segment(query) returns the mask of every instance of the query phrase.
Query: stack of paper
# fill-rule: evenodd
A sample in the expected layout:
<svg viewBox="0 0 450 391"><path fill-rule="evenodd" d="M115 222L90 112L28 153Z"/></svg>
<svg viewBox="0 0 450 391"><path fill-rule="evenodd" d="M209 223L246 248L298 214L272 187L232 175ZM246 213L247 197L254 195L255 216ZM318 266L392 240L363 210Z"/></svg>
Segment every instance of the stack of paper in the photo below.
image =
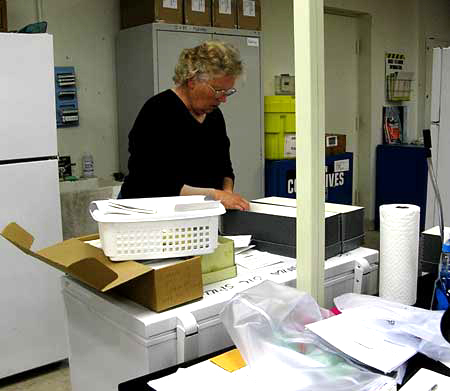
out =
<svg viewBox="0 0 450 391"><path fill-rule="evenodd" d="M344 313L321 321L309 324L305 327L339 350L354 359L360 362L386 373L392 372L415 354L417 350L409 346L404 345L391 341L382 333L368 327L365 327L363 322L356 321L354 317L347 315Z"/></svg>

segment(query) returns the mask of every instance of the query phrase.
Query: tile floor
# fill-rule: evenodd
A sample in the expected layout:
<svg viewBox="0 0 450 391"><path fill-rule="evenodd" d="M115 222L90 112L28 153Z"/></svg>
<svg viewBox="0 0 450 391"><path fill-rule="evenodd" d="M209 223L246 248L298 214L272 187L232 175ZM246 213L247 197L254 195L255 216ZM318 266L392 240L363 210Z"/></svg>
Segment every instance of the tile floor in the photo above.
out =
<svg viewBox="0 0 450 391"><path fill-rule="evenodd" d="M67 391L71 391L69 375L69 368L68 361L66 360L52 364L32 370L0 380L0 390L5 391Z"/></svg>
<svg viewBox="0 0 450 391"><path fill-rule="evenodd" d="M64 361L33 370L4 379L0 379L0 390L5 391L25 391L29 390L38 391L71 391L68 360L64 360ZM379 231L367 231L365 235L365 242L363 246L379 250Z"/></svg>

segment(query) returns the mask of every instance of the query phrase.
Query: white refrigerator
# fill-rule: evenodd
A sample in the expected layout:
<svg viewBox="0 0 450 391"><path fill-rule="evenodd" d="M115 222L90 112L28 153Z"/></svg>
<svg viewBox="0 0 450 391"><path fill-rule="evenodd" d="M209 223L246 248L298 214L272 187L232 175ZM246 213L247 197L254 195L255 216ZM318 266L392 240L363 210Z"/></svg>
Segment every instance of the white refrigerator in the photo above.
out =
<svg viewBox="0 0 450 391"><path fill-rule="evenodd" d="M432 161L437 176L437 180L443 208L444 226L450 226L450 48L434 48L433 53L432 94L431 105L431 123L430 127L432 140ZM426 224L426 229L439 225L439 213L432 185L429 179L428 185Z"/></svg>
<svg viewBox="0 0 450 391"><path fill-rule="evenodd" d="M53 41L50 34L22 34L0 33L0 182L0 231L10 222L16 222L36 237L32 249L40 249L62 240L61 215L59 193L54 85ZM60 284L61 273L43 263L25 255L14 246L0 236L0 378L64 359L67 355L65 316Z"/></svg>

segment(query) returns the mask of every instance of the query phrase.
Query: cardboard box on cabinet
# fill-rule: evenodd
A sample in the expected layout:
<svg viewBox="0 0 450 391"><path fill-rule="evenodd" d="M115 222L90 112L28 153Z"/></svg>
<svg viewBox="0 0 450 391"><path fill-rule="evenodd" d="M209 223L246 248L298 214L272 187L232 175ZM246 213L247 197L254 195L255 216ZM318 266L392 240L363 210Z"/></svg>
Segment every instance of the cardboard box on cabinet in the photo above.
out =
<svg viewBox="0 0 450 391"><path fill-rule="evenodd" d="M203 297L203 289L200 257L198 256L179 261L166 267L156 268L134 261L113 262L106 257L101 249L86 243L86 241L97 239L99 235L93 235L66 240L35 252L31 248L34 239L32 235L15 223L9 223L0 234L2 236L26 254L52 266L93 288L104 293L113 292L126 297L152 310L159 312Z"/></svg>

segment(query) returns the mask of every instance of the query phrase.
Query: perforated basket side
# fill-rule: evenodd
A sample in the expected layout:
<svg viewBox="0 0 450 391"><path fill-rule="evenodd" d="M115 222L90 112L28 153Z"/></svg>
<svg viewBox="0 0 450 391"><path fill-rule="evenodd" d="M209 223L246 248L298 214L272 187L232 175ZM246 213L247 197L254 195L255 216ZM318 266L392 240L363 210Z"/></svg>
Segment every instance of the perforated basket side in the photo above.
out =
<svg viewBox="0 0 450 391"><path fill-rule="evenodd" d="M99 223L100 236L104 253L113 260L132 260L166 258L205 254L213 252L217 246L218 228L218 216L211 217L177 220L150 222L112 223Z"/></svg>

